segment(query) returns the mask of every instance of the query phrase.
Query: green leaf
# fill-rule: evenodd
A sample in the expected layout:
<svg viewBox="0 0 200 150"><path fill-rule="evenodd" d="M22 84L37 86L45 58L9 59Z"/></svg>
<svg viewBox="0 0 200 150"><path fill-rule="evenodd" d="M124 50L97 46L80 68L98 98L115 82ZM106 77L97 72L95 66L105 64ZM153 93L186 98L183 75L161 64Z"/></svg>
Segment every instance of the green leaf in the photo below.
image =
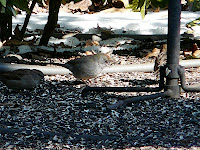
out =
<svg viewBox="0 0 200 150"><path fill-rule="evenodd" d="M145 15L146 2L148 1L144 0L143 6L142 6L140 11L141 13L142 19L144 19Z"/></svg>
<svg viewBox="0 0 200 150"><path fill-rule="evenodd" d="M138 8L141 8L144 4L146 0L139 0L138 4Z"/></svg>
<svg viewBox="0 0 200 150"><path fill-rule="evenodd" d="M5 7L2 7L0 13L5 13L5 9L6 11Z"/></svg>
<svg viewBox="0 0 200 150"><path fill-rule="evenodd" d="M190 22L186 24L186 27L190 28L197 25L199 26L200 24L200 18L197 18L197 19Z"/></svg>
<svg viewBox="0 0 200 150"><path fill-rule="evenodd" d="M11 0L13 1L8 1L11 7L13 5L22 10L27 11L28 14L30 11L28 7L28 1L26 0Z"/></svg>
<svg viewBox="0 0 200 150"><path fill-rule="evenodd" d="M6 7L6 0L0 0L1 4L5 7Z"/></svg>
<svg viewBox="0 0 200 150"><path fill-rule="evenodd" d="M156 8L160 7L161 8L166 8L168 5L169 0L151 0L151 5Z"/></svg>
<svg viewBox="0 0 200 150"><path fill-rule="evenodd" d="M61 2L64 6L67 2L68 4L68 0L61 0Z"/></svg>
<svg viewBox="0 0 200 150"><path fill-rule="evenodd" d="M17 11L12 7L9 7L9 9L12 13L14 17L15 16L17 15Z"/></svg>

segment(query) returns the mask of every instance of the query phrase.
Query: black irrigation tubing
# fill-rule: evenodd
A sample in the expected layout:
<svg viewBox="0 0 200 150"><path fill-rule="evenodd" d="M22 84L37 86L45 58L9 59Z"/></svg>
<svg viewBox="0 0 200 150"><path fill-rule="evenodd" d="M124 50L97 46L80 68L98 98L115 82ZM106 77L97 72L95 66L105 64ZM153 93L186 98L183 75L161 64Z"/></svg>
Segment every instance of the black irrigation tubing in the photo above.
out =
<svg viewBox="0 0 200 150"><path fill-rule="evenodd" d="M126 105L130 103L134 103L141 102L141 101L154 99L160 97L171 97L172 92L173 91L169 90L164 92L154 94L141 96L137 96L130 98L124 99L126 100L121 100L117 102L114 104L107 106L108 109L113 109L122 108L126 106Z"/></svg>

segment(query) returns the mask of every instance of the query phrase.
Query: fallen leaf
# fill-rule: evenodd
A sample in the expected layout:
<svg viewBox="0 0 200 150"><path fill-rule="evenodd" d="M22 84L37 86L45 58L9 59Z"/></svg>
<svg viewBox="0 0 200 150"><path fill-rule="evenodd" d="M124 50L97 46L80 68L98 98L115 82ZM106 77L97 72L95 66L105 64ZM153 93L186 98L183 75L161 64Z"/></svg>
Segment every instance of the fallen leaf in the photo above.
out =
<svg viewBox="0 0 200 150"><path fill-rule="evenodd" d="M192 48L190 49L193 53L194 52L199 49L196 43L194 44L193 44Z"/></svg>
<svg viewBox="0 0 200 150"><path fill-rule="evenodd" d="M157 57L159 55L160 51L160 49L156 48L154 48L150 54L149 52L146 56L146 58L155 57Z"/></svg>
<svg viewBox="0 0 200 150"><path fill-rule="evenodd" d="M187 57L192 56L192 51L184 51L183 55L184 53L184 57Z"/></svg>
<svg viewBox="0 0 200 150"><path fill-rule="evenodd" d="M34 41L30 40L32 41L21 41L16 39L12 39L5 42L6 47L7 46L11 46L16 45L14 46L25 45L30 45L34 43Z"/></svg>
<svg viewBox="0 0 200 150"><path fill-rule="evenodd" d="M91 40L87 40L86 43L85 47L92 46L93 46L93 44Z"/></svg>
<svg viewBox="0 0 200 150"><path fill-rule="evenodd" d="M94 41L92 42L94 46L99 46L101 44L97 41Z"/></svg>
<svg viewBox="0 0 200 150"><path fill-rule="evenodd" d="M196 58L200 58L200 50L197 50L191 55Z"/></svg>

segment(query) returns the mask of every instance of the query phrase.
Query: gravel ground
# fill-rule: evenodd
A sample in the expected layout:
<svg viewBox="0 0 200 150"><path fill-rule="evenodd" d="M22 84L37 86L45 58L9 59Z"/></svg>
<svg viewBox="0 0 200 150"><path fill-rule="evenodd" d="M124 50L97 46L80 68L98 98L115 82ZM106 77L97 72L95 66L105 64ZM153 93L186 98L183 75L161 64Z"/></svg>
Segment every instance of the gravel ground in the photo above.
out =
<svg viewBox="0 0 200 150"><path fill-rule="evenodd" d="M40 87L32 91L24 91L18 92L9 90L1 82L0 91L0 145L1 149L22 149L26 148L33 149L78 149L82 148L89 149L143 149L200 149L200 102L199 93L181 93L181 99L171 99L159 98L131 104L122 109L110 110L106 107L127 96L136 96L150 94L152 93L91 93L84 97L81 96L81 92L86 85L77 83L72 75L57 75L53 76L46 76ZM92 79L86 84L89 86L121 86L125 87L134 86L158 86L156 85L147 85L157 78L153 73L131 72L133 73L116 73L104 74L96 79ZM186 73L187 83L198 83L200 75L200 68L189 68ZM129 58L121 56L120 59L127 63L140 63L151 62L153 59L148 59Z"/></svg>

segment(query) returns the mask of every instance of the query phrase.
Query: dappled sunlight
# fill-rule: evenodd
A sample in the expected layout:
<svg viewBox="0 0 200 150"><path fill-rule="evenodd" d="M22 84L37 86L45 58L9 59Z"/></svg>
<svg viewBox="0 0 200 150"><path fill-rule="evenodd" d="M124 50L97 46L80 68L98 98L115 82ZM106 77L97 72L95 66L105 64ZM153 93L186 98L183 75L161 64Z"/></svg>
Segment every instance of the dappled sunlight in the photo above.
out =
<svg viewBox="0 0 200 150"><path fill-rule="evenodd" d="M200 93L179 91L180 99L172 96L176 92L169 88L168 82L173 71L177 71L172 81L180 79L177 88L199 83L200 78L200 46L196 39L200 33L200 26L196 25L187 29L186 24L199 17L200 12L183 11L180 30L181 34L189 31L194 31L195 39L181 36L180 41L180 55L175 55L178 63L180 59L180 66L185 66L185 72L182 73L183 67L171 69L175 64L168 65L170 59L166 58L172 54L170 44L170 34L167 40L168 26L168 10L162 10L158 12L149 11L143 20L140 12L118 12L102 11L91 14L73 10L71 14L60 10L57 23L49 23L50 27L56 27L50 32L50 28L44 28L48 19L48 13L32 13L26 32L21 40L9 39L0 49L2 54L0 69L9 73L6 82L0 82L0 109L1 115L0 132L1 138L0 146L12 149L18 148L43 149L134 149L174 149L185 148L196 149L200 144L199 135ZM27 13L23 12L13 18L12 28L16 37L21 36L20 31ZM46 44L39 43L45 35L44 33L52 33ZM8 78L13 76L12 70L21 69L18 74L23 78ZM172 25L168 28L174 30L171 33L178 33L173 37L179 37L179 30ZM20 88L16 89L15 84L21 84ZM182 83L182 78L186 78L186 84ZM27 73L24 68L31 70ZM167 43L169 55L167 55Z"/></svg>

